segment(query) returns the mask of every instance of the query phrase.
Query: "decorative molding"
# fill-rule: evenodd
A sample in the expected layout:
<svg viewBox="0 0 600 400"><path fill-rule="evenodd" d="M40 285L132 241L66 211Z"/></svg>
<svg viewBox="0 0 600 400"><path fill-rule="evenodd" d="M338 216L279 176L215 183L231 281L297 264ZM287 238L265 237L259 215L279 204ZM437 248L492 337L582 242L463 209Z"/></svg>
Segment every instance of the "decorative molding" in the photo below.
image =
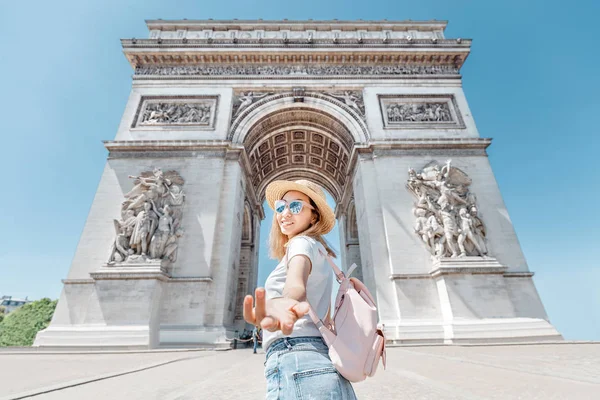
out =
<svg viewBox="0 0 600 400"><path fill-rule="evenodd" d="M433 264L433 269L428 273L434 278L444 275L455 274L498 274L503 275L508 268L499 263L495 258L489 257L478 257L466 256L468 257L452 258L448 258L444 257L440 259L435 260Z"/></svg>
<svg viewBox="0 0 600 400"><path fill-rule="evenodd" d="M509 278L529 278L533 277L535 273L533 272L527 271L521 272L515 271L513 272L506 272L504 273L504 277Z"/></svg>
<svg viewBox="0 0 600 400"><path fill-rule="evenodd" d="M212 283L213 281L212 277L207 276L205 277L169 277L167 280L168 283L184 283L193 282ZM63 279L62 283L66 285L87 284L95 284L96 280L94 279ZM126 271L129 273L132 273L130 268ZM102 277L105 275L98 275Z"/></svg>
<svg viewBox="0 0 600 400"><path fill-rule="evenodd" d="M433 279L431 275L429 274L392 274L387 277L392 281L397 280L422 279Z"/></svg>
<svg viewBox="0 0 600 400"><path fill-rule="evenodd" d="M507 267L498 262L495 258L489 257L478 257L448 258L445 257L434 261L432 270L426 274L393 274L389 275L389 280L428 279L433 279L447 275L501 275L505 277L512 277L512 273L507 272Z"/></svg>
<svg viewBox="0 0 600 400"><path fill-rule="evenodd" d="M362 32L351 37L335 37L335 31L331 36L315 39L309 31L304 37L285 38L285 32L278 37L264 38L260 37L256 38L223 37L215 38L209 37L193 38L154 37L147 39L121 39L122 46L126 49L154 48L158 47L165 48L238 48L243 49L251 47L259 48L282 47L286 49L311 49L315 48L338 49L346 49L350 47L372 50L387 48L395 50L414 50L426 48L441 51L450 49L456 51L469 48L472 42L470 39L460 39L460 43L457 39L440 39L434 34L427 38L398 37L392 38L388 36L373 37L367 38ZM166 36L163 32L161 35Z"/></svg>
<svg viewBox="0 0 600 400"><path fill-rule="evenodd" d="M385 150L410 149L479 149L484 150L491 144L492 140L491 138L393 138L395 139L371 141L369 143L369 147L381 151Z"/></svg>
<svg viewBox="0 0 600 400"><path fill-rule="evenodd" d="M226 140L131 140L113 141L108 140L103 141L105 148L111 152L116 151L167 151L186 150L191 151L202 150L225 149L233 149L230 141Z"/></svg>
<svg viewBox="0 0 600 400"><path fill-rule="evenodd" d="M194 282L211 283L213 282L213 278L209 276L205 276L201 277L173 277L169 278L168 283L183 283Z"/></svg>
<svg viewBox="0 0 600 400"><path fill-rule="evenodd" d="M94 284L96 280L92 279L62 279L61 282L65 285L85 284Z"/></svg>
<svg viewBox="0 0 600 400"><path fill-rule="evenodd" d="M463 120L454 95L448 94L441 94L437 95L378 95L383 125L384 129L430 129L434 128L460 129L464 129L465 125Z"/></svg>
<svg viewBox="0 0 600 400"><path fill-rule="evenodd" d="M440 75L449 76L459 76L459 68L451 65L401 65L397 64L391 65L352 65L348 64L336 65L276 65L263 65L241 64L236 65L218 64L162 66L158 65L140 66L135 67L135 77L144 76L247 76L253 77L258 76L279 77L283 76L291 78L297 77L316 76L336 77L337 78L350 76L354 77L405 76L415 75L434 76Z"/></svg>
<svg viewBox="0 0 600 400"><path fill-rule="evenodd" d="M144 264L140 264L136 266L114 266L106 265L96 271L90 273L90 275L95 281L102 280L146 280L150 279L164 281L168 281L170 277L164 268L158 263L149 262Z"/></svg>
<svg viewBox="0 0 600 400"><path fill-rule="evenodd" d="M198 130L214 130L218 104L219 96L197 95L195 96L142 96L138 105L131 127L133 129L166 129L180 128Z"/></svg>
<svg viewBox="0 0 600 400"><path fill-rule="evenodd" d="M380 150L374 147L374 154L378 157L414 156L431 157L487 157L487 152L483 149L461 148L445 148L441 146L438 148L425 146L421 148L391 149L384 149Z"/></svg>
<svg viewBox="0 0 600 400"><path fill-rule="evenodd" d="M154 19L145 21L149 30L158 32L163 31L178 32L182 30L190 32L204 32L205 30L219 32L239 31L241 33L264 32L277 32L281 31L298 32L312 31L319 32L330 32L334 30L340 32L368 31L374 34L384 31L394 32L417 31L427 32L436 31L444 31L447 25L447 21L441 20L425 20L421 21L415 20L340 20L336 19L328 20L269 20L243 19L195 20L191 19L173 20Z"/></svg>

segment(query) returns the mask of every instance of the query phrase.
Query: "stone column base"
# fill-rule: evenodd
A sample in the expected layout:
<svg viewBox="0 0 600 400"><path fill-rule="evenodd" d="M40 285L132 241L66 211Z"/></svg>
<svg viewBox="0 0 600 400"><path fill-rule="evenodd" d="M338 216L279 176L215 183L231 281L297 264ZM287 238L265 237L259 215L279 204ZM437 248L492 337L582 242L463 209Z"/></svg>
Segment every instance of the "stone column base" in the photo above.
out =
<svg viewBox="0 0 600 400"><path fill-rule="evenodd" d="M444 344L511 343L537 342L552 341L561 341L565 338L547 321L542 319L524 318L499 318L497 319L465 320L455 320L451 322L435 321L409 321L396 324L390 323L385 323L385 333L388 344Z"/></svg>
<svg viewBox="0 0 600 400"><path fill-rule="evenodd" d="M91 279L85 281L84 286L92 286L84 295L76 295L70 298L74 301L86 301L90 306L83 317L69 314L56 315L49 327L37 334L34 346L57 347L87 347L156 348L159 344L159 314L164 284L170 278L159 260L150 260L133 264L106 265L94 272L90 273Z"/></svg>
<svg viewBox="0 0 600 400"><path fill-rule="evenodd" d="M508 268L491 257L458 257L438 259L434 261L432 270L427 274L413 275L391 275L390 280L403 279L402 288L414 293L426 289L425 295L421 297L421 303L413 303L424 313L430 313L421 319L418 312L411 310L412 314L407 318L396 321L382 321L386 326L386 337L389 343L441 343L445 344L462 343L507 343L553 341L565 340L550 323L532 281L533 273L528 271L518 272L507 272ZM402 318L402 307L400 307L400 317ZM432 284L423 284L432 280Z"/></svg>
<svg viewBox="0 0 600 400"><path fill-rule="evenodd" d="M54 348L65 348L92 349L96 350L117 348L120 349L148 349L150 341L150 331L148 326L89 326L76 325L72 326L52 326L38 332L33 346L37 347Z"/></svg>
<svg viewBox="0 0 600 400"><path fill-rule="evenodd" d="M220 326L186 325L161 325L160 332L160 342L159 347L164 348L187 348L200 347L223 348L231 348L232 341L236 334L235 330ZM240 330L238 333L241 334Z"/></svg>

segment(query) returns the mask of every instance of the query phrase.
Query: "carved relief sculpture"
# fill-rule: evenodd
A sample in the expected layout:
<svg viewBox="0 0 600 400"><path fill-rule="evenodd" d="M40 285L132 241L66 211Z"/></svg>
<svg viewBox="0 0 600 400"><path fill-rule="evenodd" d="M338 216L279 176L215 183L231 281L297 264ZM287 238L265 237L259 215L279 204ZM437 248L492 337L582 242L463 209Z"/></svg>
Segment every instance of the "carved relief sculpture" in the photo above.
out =
<svg viewBox="0 0 600 400"><path fill-rule="evenodd" d="M370 66L348 65L235 65L214 65L174 66L139 66L135 68L135 75L139 76L150 75L179 75L227 76L236 75L241 76L250 75L283 76L306 75L331 76L348 75L354 76L359 75L375 76L380 75L458 75L459 68L448 65L376 65Z"/></svg>
<svg viewBox="0 0 600 400"><path fill-rule="evenodd" d="M182 103L152 103L147 105L139 125L158 124L208 124L211 114L211 108L209 105Z"/></svg>
<svg viewBox="0 0 600 400"><path fill-rule="evenodd" d="M184 182L180 175L174 171L163 172L157 168L152 171L143 172L140 176L128 176L135 180L133 189L124 195L125 199L121 206L121 220L114 220L116 237L110 253L108 265L119 264L123 265L144 262L155 260L168 265L176 260L177 240L184 233L180 226L185 195L181 188Z"/></svg>
<svg viewBox="0 0 600 400"><path fill-rule="evenodd" d="M433 257L439 258L446 257L487 256L487 247L485 243L485 228L477 213L475 195L468 190L472 180L463 171L451 165L449 160L441 167L433 162L424 167L422 171L418 173L410 167L407 187L417 198L413 212L416 218L414 230Z"/></svg>
<svg viewBox="0 0 600 400"><path fill-rule="evenodd" d="M452 117L447 103L391 103L393 104L388 104L385 111L389 122L452 122Z"/></svg>
<svg viewBox="0 0 600 400"><path fill-rule="evenodd" d="M253 104L255 100L262 98L275 92L261 93L257 93L250 91L248 92L239 94L234 101L232 117L234 119L239 115L252 104Z"/></svg>
<svg viewBox="0 0 600 400"><path fill-rule="evenodd" d="M157 97L150 96L142 98L131 128L150 128L166 126L169 127L177 126L184 127L200 127L206 129L213 128L216 111L217 99L215 96L196 96L181 98L177 96L165 97Z"/></svg>
<svg viewBox="0 0 600 400"><path fill-rule="evenodd" d="M378 95L379 99L384 128L434 128L438 127L449 128L459 128L464 129L465 125L459 110L457 102L455 98L452 94L433 94L424 96L406 95Z"/></svg>
<svg viewBox="0 0 600 400"><path fill-rule="evenodd" d="M326 94L340 100L347 106L356 112L364 119L365 117L365 108L362 93L361 91L345 91L343 92L326 92Z"/></svg>

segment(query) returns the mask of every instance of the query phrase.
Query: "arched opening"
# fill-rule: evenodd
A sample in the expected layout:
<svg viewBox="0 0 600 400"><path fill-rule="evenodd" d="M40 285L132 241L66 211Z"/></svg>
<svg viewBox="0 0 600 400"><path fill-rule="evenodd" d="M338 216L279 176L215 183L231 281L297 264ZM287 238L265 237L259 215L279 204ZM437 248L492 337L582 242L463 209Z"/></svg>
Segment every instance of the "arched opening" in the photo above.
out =
<svg viewBox="0 0 600 400"><path fill-rule="evenodd" d="M249 172L246 183L251 186L258 202L263 207L264 219L257 219L256 235L253 239L254 251L248 250L247 254L256 254L254 266L240 267L237 297L241 300L248 293L253 293L256 286L263 286L269 274L280 262L269 258L268 240L273 218L273 212L265 201L265 189L271 181L282 179L288 180L307 179L320 185L325 191L328 203L336 212L338 219L334 229L324 237L337 253L336 264L345 270L350 265L344 261L351 260L360 266L360 257L357 234L352 237L352 248L348 254L346 227L348 199L352 192L351 173L351 160L357 136L347 125L334 115L313 104L298 103L282 104L276 109L270 103L263 106L267 111L257 109L254 114L249 116L253 122L251 126L242 122L239 126L244 127L244 133L235 133L233 137L244 147L249 165ZM241 330L245 328L241 307L236 312L236 326ZM244 248L244 233L247 229L245 217L242 238L242 248ZM240 266L245 265L244 251L242 251ZM249 278L242 279L243 270ZM240 307L243 301L235 301ZM356 216L352 219L356 227ZM333 296L338 288L334 287ZM255 280L250 280L251 273Z"/></svg>

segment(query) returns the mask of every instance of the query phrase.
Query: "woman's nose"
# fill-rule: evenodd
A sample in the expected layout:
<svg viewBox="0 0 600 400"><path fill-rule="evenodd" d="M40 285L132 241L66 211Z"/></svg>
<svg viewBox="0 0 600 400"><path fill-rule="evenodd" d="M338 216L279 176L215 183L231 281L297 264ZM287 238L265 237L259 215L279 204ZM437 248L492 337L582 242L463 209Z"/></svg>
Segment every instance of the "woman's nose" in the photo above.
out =
<svg viewBox="0 0 600 400"><path fill-rule="evenodd" d="M282 211L282 216L286 216L291 214L291 212L289 206L286 206L283 212Z"/></svg>

